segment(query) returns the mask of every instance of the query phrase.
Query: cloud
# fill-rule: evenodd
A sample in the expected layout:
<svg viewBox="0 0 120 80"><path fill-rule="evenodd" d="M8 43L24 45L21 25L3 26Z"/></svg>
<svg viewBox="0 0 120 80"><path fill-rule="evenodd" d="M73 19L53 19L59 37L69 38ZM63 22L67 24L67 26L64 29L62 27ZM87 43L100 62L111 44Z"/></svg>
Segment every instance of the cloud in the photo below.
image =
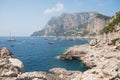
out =
<svg viewBox="0 0 120 80"><path fill-rule="evenodd" d="M54 6L56 7L49 8L44 11L44 14L48 14L58 12L62 11L64 9L64 5L62 3L58 3Z"/></svg>

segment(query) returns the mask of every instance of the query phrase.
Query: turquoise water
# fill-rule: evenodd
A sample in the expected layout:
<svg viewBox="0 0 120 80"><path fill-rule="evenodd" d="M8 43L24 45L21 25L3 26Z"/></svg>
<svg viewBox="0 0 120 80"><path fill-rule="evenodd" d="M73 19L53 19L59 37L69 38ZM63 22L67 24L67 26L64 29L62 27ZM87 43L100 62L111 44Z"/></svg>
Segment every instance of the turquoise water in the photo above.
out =
<svg viewBox="0 0 120 80"><path fill-rule="evenodd" d="M46 40L43 38L39 38L23 37L16 37L16 41L12 42L9 42L7 41L8 37L0 37L0 48L2 47L6 47L15 54L14 55L14 56L21 60L24 63L25 71L49 71L49 69L56 67L67 68L65 69L72 70L78 70L83 71L87 70L87 66L86 68L82 63L82 62L74 60L72 61L58 59L57 56L61 54L68 48L72 46L77 45L88 43L88 40L86 39L77 39L73 41L72 41L65 39L64 40L60 39L55 40L51 38L50 38ZM51 44L50 46L49 42L53 42L52 46Z"/></svg>

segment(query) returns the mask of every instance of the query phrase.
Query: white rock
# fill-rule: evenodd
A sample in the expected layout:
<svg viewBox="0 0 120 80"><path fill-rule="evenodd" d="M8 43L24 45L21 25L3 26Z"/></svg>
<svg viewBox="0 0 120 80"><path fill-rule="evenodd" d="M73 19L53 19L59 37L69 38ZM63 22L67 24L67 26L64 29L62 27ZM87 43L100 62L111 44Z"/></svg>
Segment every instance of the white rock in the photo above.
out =
<svg viewBox="0 0 120 80"><path fill-rule="evenodd" d="M23 64L19 59L15 58L9 58L9 60L13 66L19 68L20 71L23 72L24 72L24 68L23 70L24 67Z"/></svg>
<svg viewBox="0 0 120 80"><path fill-rule="evenodd" d="M94 39L90 41L89 44L91 46L95 46L98 42L98 40L96 39Z"/></svg>

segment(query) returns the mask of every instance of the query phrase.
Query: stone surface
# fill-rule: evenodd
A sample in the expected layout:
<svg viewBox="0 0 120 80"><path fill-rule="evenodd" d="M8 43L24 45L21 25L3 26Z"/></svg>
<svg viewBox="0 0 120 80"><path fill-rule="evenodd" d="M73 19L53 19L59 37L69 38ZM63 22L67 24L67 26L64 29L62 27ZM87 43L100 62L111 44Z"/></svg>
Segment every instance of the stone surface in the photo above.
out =
<svg viewBox="0 0 120 80"><path fill-rule="evenodd" d="M96 43L100 42L96 39L92 39L89 43L90 46L94 46L98 44Z"/></svg>
<svg viewBox="0 0 120 80"><path fill-rule="evenodd" d="M24 72L24 68L23 64L19 59L15 58L9 58L10 63L15 67L21 72Z"/></svg>
<svg viewBox="0 0 120 80"><path fill-rule="evenodd" d="M47 80L46 77L46 73L44 72L26 72L22 74L20 74L18 75L17 80Z"/></svg>
<svg viewBox="0 0 120 80"><path fill-rule="evenodd" d="M66 52L62 54L62 57L60 56L63 60L64 57L64 59L68 59L68 60L70 59L66 58L66 56L70 56L72 61L74 59L80 60L87 66L92 69L85 71L82 75L82 80L90 80L88 79L97 80L101 80L99 79L106 80L113 80L117 79L119 80L120 78L120 50L118 50L117 46L103 44L100 42L94 45L85 45L75 46L68 49L67 50ZM84 52L82 55L81 52ZM76 53L77 51L77 55Z"/></svg>
<svg viewBox="0 0 120 80"><path fill-rule="evenodd" d="M82 72L78 71L69 71L63 68L52 68L54 69L50 69L50 72L55 76L56 80L80 80L82 75ZM49 80L49 79L48 78L48 80Z"/></svg>
<svg viewBox="0 0 120 80"><path fill-rule="evenodd" d="M3 48L1 49L0 50L0 58L13 58L14 57L12 53L13 52L10 52L7 48Z"/></svg>
<svg viewBox="0 0 120 80"><path fill-rule="evenodd" d="M17 75L23 73L24 72L23 69L23 63L19 60L15 58L14 57L12 53L13 52L11 52L6 48L1 48L0 51L0 77L4 78L2 79L5 80L3 79L9 80L13 80L11 79L15 80L11 77L17 77Z"/></svg>

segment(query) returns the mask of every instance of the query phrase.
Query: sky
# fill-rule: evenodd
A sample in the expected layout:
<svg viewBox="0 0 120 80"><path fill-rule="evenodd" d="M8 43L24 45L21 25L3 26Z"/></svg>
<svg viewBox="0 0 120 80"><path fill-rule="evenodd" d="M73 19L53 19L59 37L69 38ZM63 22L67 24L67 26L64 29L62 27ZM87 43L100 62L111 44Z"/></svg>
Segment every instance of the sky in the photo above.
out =
<svg viewBox="0 0 120 80"><path fill-rule="evenodd" d="M0 0L0 36L9 36L10 34L11 33L16 36L29 36L34 32L43 29L47 23L50 19L50 18L54 16L58 16L62 14L63 13L69 13L86 12L98 12L105 15L109 16L113 16L115 13L116 12L120 11L120 0Z"/></svg>

